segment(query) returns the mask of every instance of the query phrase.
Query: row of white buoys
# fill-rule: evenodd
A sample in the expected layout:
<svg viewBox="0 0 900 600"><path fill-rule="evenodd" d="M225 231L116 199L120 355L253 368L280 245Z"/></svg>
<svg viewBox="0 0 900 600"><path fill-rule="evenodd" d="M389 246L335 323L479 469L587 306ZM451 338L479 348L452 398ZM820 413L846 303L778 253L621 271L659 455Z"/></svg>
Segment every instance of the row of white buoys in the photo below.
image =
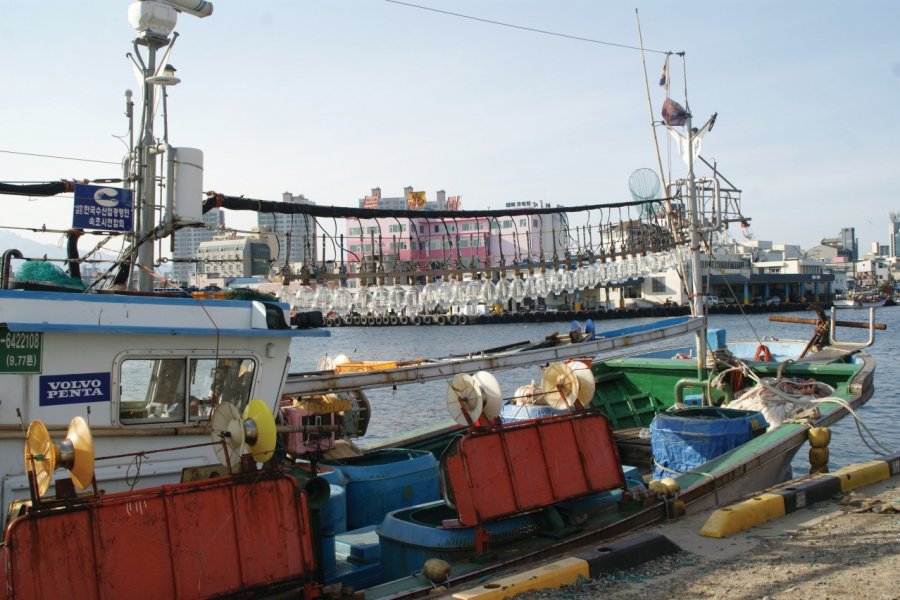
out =
<svg viewBox="0 0 900 600"><path fill-rule="evenodd" d="M480 371L472 375L461 373L454 375L449 382L446 395L446 403L451 416L456 422L463 425L474 424L483 414L487 420L492 420L499 416L502 408L502 397L499 384L493 375L485 371Z"/></svg>
<svg viewBox="0 0 900 600"><path fill-rule="evenodd" d="M576 399L584 408L590 403L595 391L595 382L591 369L585 363L578 361L571 361L567 363L552 363L544 371L541 383L544 403L555 409L569 409L575 406Z"/></svg>

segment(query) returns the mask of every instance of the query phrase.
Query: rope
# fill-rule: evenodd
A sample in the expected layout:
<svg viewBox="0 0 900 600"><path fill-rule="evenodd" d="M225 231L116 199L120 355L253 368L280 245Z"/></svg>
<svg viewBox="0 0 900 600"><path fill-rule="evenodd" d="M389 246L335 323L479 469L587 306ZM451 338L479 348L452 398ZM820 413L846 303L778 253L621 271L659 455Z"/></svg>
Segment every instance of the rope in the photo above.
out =
<svg viewBox="0 0 900 600"><path fill-rule="evenodd" d="M780 378L772 379L758 377L743 361L739 361L718 374L710 381L710 385L721 384L722 379L729 373L737 371L758 384L760 391L751 393L759 394L764 404L768 405L777 403L797 405L804 400L799 396L778 387L784 385L798 386L796 382ZM846 410L854 419L860 438L869 450L876 454L884 456L896 453L884 445L864 422L851 405L844 399L834 396L834 388L821 382L812 381L800 385L808 386L813 384L820 389L827 389L826 396L821 398L810 398L804 401L813 404L820 404L830 402L836 403ZM775 403L772 398L766 399L762 398L762 392L768 392L777 399ZM866 433L871 438L872 444L866 437ZM742 398L747 398L749 394L745 394Z"/></svg>

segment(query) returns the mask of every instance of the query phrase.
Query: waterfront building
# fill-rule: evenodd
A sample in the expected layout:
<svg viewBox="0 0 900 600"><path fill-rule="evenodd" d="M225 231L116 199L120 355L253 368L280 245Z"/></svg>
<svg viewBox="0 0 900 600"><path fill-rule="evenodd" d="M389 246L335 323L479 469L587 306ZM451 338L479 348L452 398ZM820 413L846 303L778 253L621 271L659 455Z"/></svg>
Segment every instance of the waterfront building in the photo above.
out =
<svg viewBox="0 0 900 600"><path fill-rule="evenodd" d="M203 225L191 226L180 229L174 233L173 263L172 276L173 281L183 285L191 283L199 269L195 262L182 262L176 259L195 259L201 243L212 240L214 236L224 228L225 222L224 210L216 208L209 211L203 215Z"/></svg>
<svg viewBox="0 0 900 600"><path fill-rule="evenodd" d="M889 257L894 258L900 257L900 213L890 212L889 215Z"/></svg>
<svg viewBox="0 0 900 600"><path fill-rule="evenodd" d="M424 272L445 269L485 272L545 260L565 257L567 225L564 213L507 216L495 218L481 217L445 219L428 217L429 212L459 208L460 196L447 197L445 190L438 190L432 199L408 186L400 197L383 197L380 188L374 188L371 195L359 200L360 208L406 210L413 200L422 217L407 218L347 219L344 245L348 270L352 273L383 273L420 271L419 283L424 283ZM508 202L506 208L540 208L540 203L530 201ZM350 287L356 287L359 281L354 278L348 281Z"/></svg>
<svg viewBox="0 0 900 600"><path fill-rule="evenodd" d="M701 257L702 276L713 303L721 302L746 304L770 301L797 302L827 301L834 298L835 275L827 264L820 260L806 257L799 246L752 240L743 242L723 242L714 245L712 254L703 253ZM653 304L663 303L668 300L680 304L688 303L689 299L677 272L673 269L651 274L641 282L639 297Z"/></svg>
<svg viewBox="0 0 900 600"><path fill-rule="evenodd" d="M202 287L213 285L224 287L229 286L231 280L239 278L265 277L269 275L274 256L273 248L277 243L275 236L263 234L246 236L218 235L211 240L201 243L198 252L198 272L195 277L195 285Z"/></svg>

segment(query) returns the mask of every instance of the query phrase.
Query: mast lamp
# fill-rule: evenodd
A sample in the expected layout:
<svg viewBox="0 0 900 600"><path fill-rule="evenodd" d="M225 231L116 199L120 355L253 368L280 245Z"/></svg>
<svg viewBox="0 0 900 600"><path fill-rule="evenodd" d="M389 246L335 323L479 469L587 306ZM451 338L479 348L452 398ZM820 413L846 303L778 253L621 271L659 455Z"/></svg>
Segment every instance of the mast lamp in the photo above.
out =
<svg viewBox="0 0 900 600"><path fill-rule="evenodd" d="M138 0L129 7L128 16L130 23L142 38L167 38L174 28L177 21L177 12L183 12L201 18L211 15L213 11L213 4L205 0Z"/></svg>

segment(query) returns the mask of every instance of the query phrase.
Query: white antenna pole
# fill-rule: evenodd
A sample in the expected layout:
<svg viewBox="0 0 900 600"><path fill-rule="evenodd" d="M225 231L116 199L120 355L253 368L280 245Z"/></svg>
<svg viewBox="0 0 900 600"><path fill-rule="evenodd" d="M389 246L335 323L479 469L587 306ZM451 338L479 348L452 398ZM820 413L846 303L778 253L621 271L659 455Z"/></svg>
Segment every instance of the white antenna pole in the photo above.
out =
<svg viewBox="0 0 900 600"><path fill-rule="evenodd" d="M700 254L701 250L701 239L699 229L699 212L693 167L693 142L692 121L689 108L685 107L688 114L685 124L687 132L687 154L688 171L687 180L689 200L690 220L691 279L691 291L692 309L693 315L704 318L704 326L696 331L696 344L698 356L698 379L703 380L706 374L706 305L702 278Z"/></svg>
<svg viewBox="0 0 900 600"><path fill-rule="evenodd" d="M154 244L147 239L148 234L153 231L155 223L155 192L156 170L156 153L150 150L156 146L153 130L156 86L148 82L147 78L154 75L156 68L156 53L160 45L154 40L148 40L148 60L144 74L144 126L139 144L139 161L141 176L138 185L138 225L136 229L137 241L144 241L138 249L137 264L144 267L138 269L137 290L144 292L153 291L153 280L151 276L152 265L155 259Z"/></svg>

